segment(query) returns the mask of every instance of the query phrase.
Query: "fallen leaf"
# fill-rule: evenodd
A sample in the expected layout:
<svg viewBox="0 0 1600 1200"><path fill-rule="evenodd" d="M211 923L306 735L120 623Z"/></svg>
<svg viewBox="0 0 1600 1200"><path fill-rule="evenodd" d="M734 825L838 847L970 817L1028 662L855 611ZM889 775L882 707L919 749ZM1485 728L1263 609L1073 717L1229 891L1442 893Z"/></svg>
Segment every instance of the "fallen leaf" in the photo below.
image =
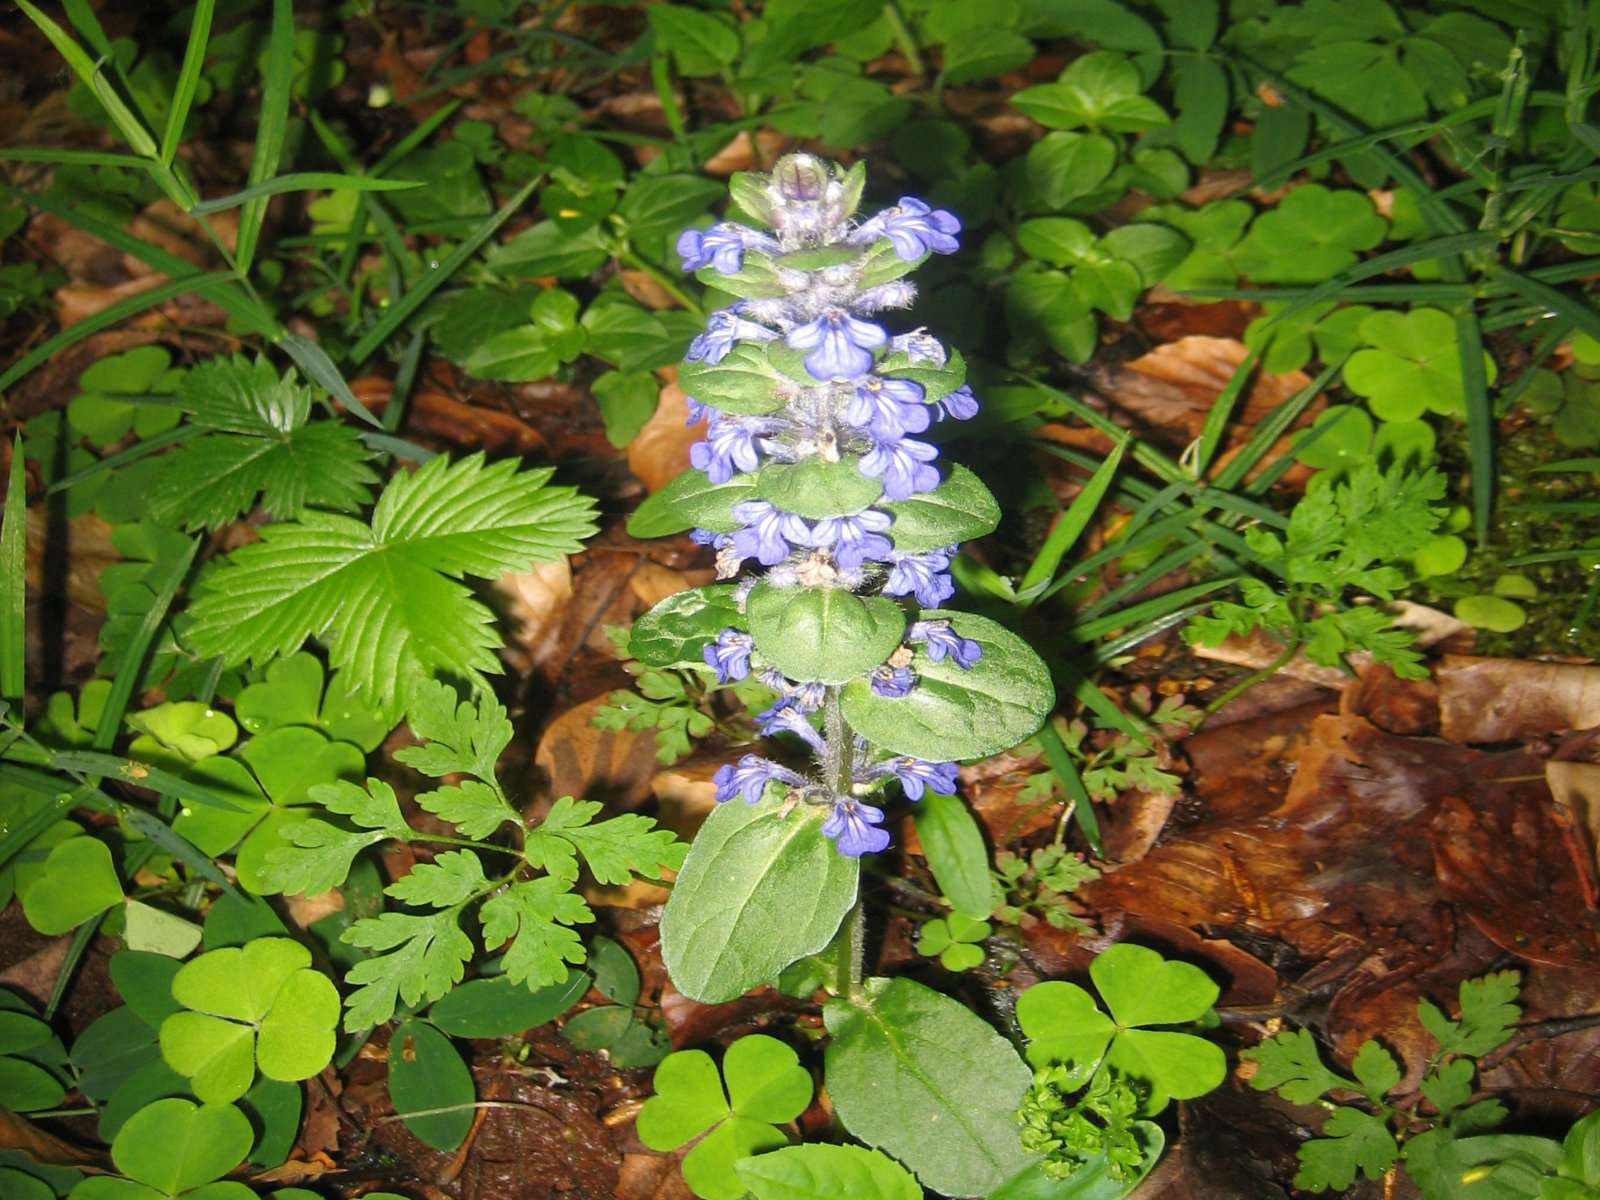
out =
<svg viewBox="0 0 1600 1200"><path fill-rule="evenodd" d="M652 275L641 270L624 269L619 274L623 288L631 297L652 310L661 310L680 307L680 302Z"/></svg>
<svg viewBox="0 0 1600 1200"><path fill-rule="evenodd" d="M1596 852L1600 844L1600 764L1565 761L1548 761L1545 767L1545 775L1558 815L1574 838L1574 864L1579 873L1587 907L1594 909L1600 899L1600 855Z"/></svg>
<svg viewBox="0 0 1600 1200"><path fill-rule="evenodd" d="M753 132L743 129L703 164L704 173L714 176L726 176L738 171L765 170L789 143L790 138L776 130L762 126Z"/></svg>
<svg viewBox="0 0 1600 1200"><path fill-rule="evenodd" d="M687 397L674 381L662 386L656 411L627 447L628 467L651 493L659 490L689 467L689 447L705 436L705 422L685 425L688 416Z"/></svg>
<svg viewBox="0 0 1600 1200"><path fill-rule="evenodd" d="M648 608L668 597L692 587L699 586L712 582L716 576L714 570L684 571L670 568L646 559L629 578L629 589L642 605Z"/></svg>
<svg viewBox="0 0 1600 1200"><path fill-rule="evenodd" d="M1567 730L1582 730L1600 725L1600 666L1447 655L1434 671L1439 686L1442 736L1453 741L1467 743L1505 742Z"/></svg>
<svg viewBox="0 0 1600 1200"><path fill-rule="evenodd" d="M295 895L285 897L285 906L290 919L299 929L305 929L322 918L344 910L345 906L344 896L338 888L331 888L326 891L315 895Z"/></svg>
<svg viewBox="0 0 1600 1200"><path fill-rule="evenodd" d="M509 600L510 615L516 623L515 640L537 659L539 650L559 626L563 611L573 594L573 577L569 559L563 556L554 561L534 564L528 571L507 573L494 582L494 587Z"/></svg>
<svg viewBox="0 0 1600 1200"><path fill-rule="evenodd" d="M598 696L564 712L543 732L535 756L535 763L548 781L548 795L553 798L568 796L600 801L616 812L636 809L650 793L652 780L658 769L654 731L615 730L598 728L591 722L595 711L607 703L607 696Z"/></svg>

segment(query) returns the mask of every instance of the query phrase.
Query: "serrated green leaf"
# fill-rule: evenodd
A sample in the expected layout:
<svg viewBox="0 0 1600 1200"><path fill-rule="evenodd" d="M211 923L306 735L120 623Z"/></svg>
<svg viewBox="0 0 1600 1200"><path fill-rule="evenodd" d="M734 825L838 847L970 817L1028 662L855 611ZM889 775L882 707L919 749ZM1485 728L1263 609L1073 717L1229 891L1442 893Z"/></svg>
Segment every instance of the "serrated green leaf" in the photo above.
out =
<svg viewBox="0 0 1600 1200"><path fill-rule="evenodd" d="M408 873L385 888L385 893L409 905L443 908L461 905L485 888L487 882L478 856L468 849L440 852L431 863L418 863Z"/></svg>
<svg viewBox="0 0 1600 1200"><path fill-rule="evenodd" d="M459 701L454 689L443 683L434 681L423 684L415 691L407 720L413 732L427 744L395 751L396 759L421 772L436 777L457 773L469 773L493 786L498 756L510 742L513 731L505 710L487 689L480 690L473 701Z"/></svg>
<svg viewBox="0 0 1600 1200"><path fill-rule="evenodd" d="M1381 1104L1385 1095L1398 1084L1401 1074L1399 1066L1390 1053L1374 1040L1369 1039L1362 1044L1351 1064L1351 1070L1365 1095L1375 1103Z"/></svg>
<svg viewBox="0 0 1600 1200"><path fill-rule="evenodd" d="M716 364L705 360L686 361L679 369L678 386L700 402L730 413L757 415L774 412L783 407L796 388L795 383L783 379L768 362L765 350L757 345L739 343Z"/></svg>
<svg viewBox="0 0 1600 1200"><path fill-rule="evenodd" d="M596 824L563 830L560 836L574 845L582 855L596 881L607 886L631 882L634 871L648 878L659 879L663 869L677 870L682 864L688 845L679 841L671 830L657 828L653 819L639 814L624 814Z"/></svg>
<svg viewBox="0 0 1600 1200"><path fill-rule="evenodd" d="M468 781L462 784L449 786L418 794L416 800L421 808L455 825L463 836L479 840L489 837L502 823L519 821L519 817L495 788L479 781Z"/></svg>
<svg viewBox="0 0 1600 1200"><path fill-rule="evenodd" d="M1347 1189L1354 1181L1358 1172L1373 1180L1378 1180L1399 1157L1399 1148L1383 1119L1354 1108L1343 1106L1335 1109L1323 1126L1321 1137L1302 1143L1298 1152L1300 1167L1294 1178L1295 1186L1314 1191Z"/></svg>
<svg viewBox="0 0 1600 1200"><path fill-rule="evenodd" d="M1280 1033L1240 1055L1244 1060L1256 1064L1255 1072L1250 1078L1250 1085L1257 1090L1277 1090L1285 1099L1297 1104L1311 1104L1332 1091L1340 1089L1360 1091L1354 1081L1332 1071L1325 1066L1311 1034L1305 1028Z"/></svg>
<svg viewBox="0 0 1600 1200"><path fill-rule="evenodd" d="M295 651L311 636L327 641L332 666L345 672L353 694L385 700L397 689L404 695L435 672L448 671L476 679L499 670L491 613L457 580L466 575L490 578L571 552L593 531L592 503L566 488L548 486L549 469L518 473L514 460L488 465L477 455L452 465L442 456L387 484L369 525L334 514L307 512L300 520L263 527L261 541L237 550L225 563L209 565L198 586L186 639L197 654L261 663Z"/></svg>
<svg viewBox="0 0 1600 1200"><path fill-rule="evenodd" d="M834 463L812 458L793 464L769 463L757 473L755 494L777 508L812 520L860 513L882 496L882 486L879 480L863 475L859 468L859 458L848 456Z"/></svg>
<svg viewBox="0 0 1600 1200"><path fill-rule="evenodd" d="M716 532L730 532L740 526L730 513L735 504L753 497L755 489L754 477L740 474L721 484L712 484L702 471L691 469L681 473L659 491L646 498L628 518L627 531L633 537L644 538L662 537L698 526Z"/></svg>
<svg viewBox="0 0 1600 1200"><path fill-rule="evenodd" d="M359 987L348 998L344 1027L354 1033L390 1020L401 1003L411 1006L436 1000L462 979L465 963L473 953L472 943L459 927L457 910L447 909L433 914L419 915L385 912L378 917L359 920L341 935L341 941L366 950L390 951L358 962L346 975L346 981Z"/></svg>
<svg viewBox="0 0 1600 1200"><path fill-rule="evenodd" d="M734 596L734 584L712 584L679 592L662 600L634 621L628 644L628 655L650 666L668 666L703 663L702 648L724 628L739 621L742 615Z"/></svg>
<svg viewBox="0 0 1600 1200"><path fill-rule="evenodd" d="M1451 1021L1426 999L1419 1001L1419 1017L1425 1028L1439 1040L1441 1053L1480 1057L1493 1051L1509 1039L1515 1024L1521 1017L1521 1009L1515 1002L1520 989L1520 977L1515 971L1500 971L1475 979L1462 981L1458 993L1461 1014L1459 1021Z"/></svg>
<svg viewBox="0 0 1600 1200"><path fill-rule="evenodd" d="M550 876L519 882L485 902L480 912L486 946L492 949L511 941L503 962L508 978L533 988L551 985L567 977L566 963L578 964L584 962L585 951L572 925L593 921L594 915L582 898L568 890L569 880Z"/></svg>

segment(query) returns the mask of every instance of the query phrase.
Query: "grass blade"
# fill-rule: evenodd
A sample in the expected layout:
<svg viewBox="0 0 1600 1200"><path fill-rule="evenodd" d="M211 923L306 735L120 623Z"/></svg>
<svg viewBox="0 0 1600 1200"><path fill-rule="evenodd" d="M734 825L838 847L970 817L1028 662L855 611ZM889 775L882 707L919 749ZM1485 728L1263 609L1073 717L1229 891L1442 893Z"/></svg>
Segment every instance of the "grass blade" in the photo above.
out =
<svg viewBox="0 0 1600 1200"><path fill-rule="evenodd" d="M174 280L118 302L95 314L75 323L43 343L14 363L0 376L0 394L60 350L72 345L97 332L188 292L198 292L210 296L215 285L228 283L234 278L231 273L220 272Z"/></svg>
<svg viewBox="0 0 1600 1200"><path fill-rule="evenodd" d="M63 164L118 167L144 170L148 162L136 156L110 152L53 148L49 147L12 147L0 149L0 161L37 162L55 165Z"/></svg>
<svg viewBox="0 0 1600 1200"><path fill-rule="evenodd" d="M1208 411L1200 436L1195 443L1190 465L1192 479L1203 479L1210 461L1218 446L1239 397L1259 362L1259 357L1252 348L1238 365Z"/></svg>
<svg viewBox="0 0 1600 1200"><path fill-rule="evenodd" d="M1471 484L1474 532L1479 545L1488 545L1495 480L1495 444L1494 421L1488 389L1481 329L1475 311L1469 307L1458 311L1455 317L1457 347L1459 352L1472 473Z"/></svg>
<svg viewBox="0 0 1600 1200"><path fill-rule="evenodd" d="M315 382L359 418L376 429L383 429L382 424L353 393L344 377L320 345L299 334L285 333L277 339L278 344L301 368L309 379Z"/></svg>
<svg viewBox="0 0 1600 1200"><path fill-rule="evenodd" d="M160 159L169 166L174 160L201 77L213 19L215 0L197 0L184 57L160 148Z"/></svg>
<svg viewBox="0 0 1600 1200"><path fill-rule="evenodd" d="M25 685L26 501L21 434L14 439L3 517L0 521L0 584L4 593L0 598L0 698L21 699Z"/></svg>
<svg viewBox="0 0 1600 1200"><path fill-rule="evenodd" d="M1593 338L1600 338L1600 312L1580 300L1529 276L1497 266L1490 266L1486 273L1490 279L1541 308L1562 317Z"/></svg>
<svg viewBox="0 0 1600 1200"><path fill-rule="evenodd" d="M1071 637L1080 644L1091 642L1118 629L1165 616L1177 609L1187 606L1201 597L1237 583L1237 577L1221 577L1171 591L1108 615L1074 625L1069 632Z"/></svg>
<svg viewBox="0 0 1600 1200"><path fill-rule="evenodd" d="M390 308L350 351L349 361L358 367L381 345L448 279L481 248L490 237L525 204L544 179L541 175L529 181L503 206L488 218L437 266L421 277L413 287Z"/></svg>
<svg viewBox="0 0 1600 1200"><path fill-rule="evenodd" d="M157 566L145 582L155 594L150 607L145 613L129 644L117 671L92 743L96 750L106 750L112 746L134 687L142 675L148 650L177 592L188 572L199 546L199 539L189 539L186 551L163 566ZM89 766L88 771L101 774L113 774Z"/></svg>
<svg viewBox="0 0 1600 1200"><path fill-rule="evenodd" d="M248 185L259 184L276 174L285 140L294 69L294 25L292 0L273 0L273 12L266 61L263 68L263 86L258 132L248 178ZM242 273L247 272L253 260L266 214L267 197L259 197L246 203L240 216L236 247L236 260Z"/></svg>
<svg viewBox="0 0 1600 1200"><path fill-rule="evenodd" d="M1017 597L1023 604L1031 604L1040 596L1053 577L1062 560L1081 535L1098 509L1120 465L1132 437L1125 433L1066 510L1057 519L1017 588Z"/></svg>
<svg viewBox="0 0 1600 1200"><path fill-rule="evenodd" d="M1047 762L1056 776L1073 806L1074 818L1094 853L1103 855L1103 846L1097 817L1076 763L1054 727L1047 721L1036 736Z"/></svg>
<svg viewBox="0 0 1600 1200"><path fill-rule="evenodd" d="M1308 385L1273 409L1269 415L1259 422L1243 448L1220 469L1212 483L1213 487L1229 492L1242 482L1251 470L1308 406L1331 382L1344 365L1345 357L1329 364Z"/></svg>
<svg viewBox="0 0 1600 1200"><path fill-rule="evenodd" d="M406 190L422 186L424 181L387 180L371 176L326 172L301 172L287 174L257 183L238 192L198 203L190 211L196 215L220 212L265 197L298 190L342 189L366 192Z"/></svg>

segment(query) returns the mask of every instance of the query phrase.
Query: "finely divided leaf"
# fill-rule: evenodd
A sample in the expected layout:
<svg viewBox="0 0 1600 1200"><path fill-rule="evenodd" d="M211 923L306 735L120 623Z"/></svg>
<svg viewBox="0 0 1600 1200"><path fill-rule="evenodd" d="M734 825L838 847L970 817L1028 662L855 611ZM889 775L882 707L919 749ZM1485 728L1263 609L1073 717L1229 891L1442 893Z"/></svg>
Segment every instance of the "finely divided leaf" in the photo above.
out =
<svg viewBox="0 0 1600 1200"><path fill-rule="evenodd" d="M492 784L498 757L511 739L513 731L505 710L486 689L477 694L476 703L459 701L455 690L441 682L431 681L416 688L408 720L413 732L428 744L422 746L402 748L394 757L418 771L435 777L464 772Z"/></svg>
<svg viewBox="0 0 1600 1200"><path fill-rule="evenodd" d="M281 377L263 358L252 363L237 356L206 361L187 373L178 388L178 403L190 411L193 424L208 431L169 453L149 502L151 514L159 523L181 520L186 529L215 528L237 518L257 502L274 517L291 517L308 506L350 512L364 505L378 476L367 464L371 455L352 428L329 420L309 424L310 391L297 385L293 370Z"/></svg>
<svg viewBox="0 0 1600 1200"><path fill-rule="evenodd" d="M492 949L514 938L504 960L507 977L534 989L559 982L566 977L566 963L582 963L586 954L577 934L569 926L593 921L594 915L581 897L567 890L570 881L553 875L518 883L487 901L480 911L486 946Z"/></svg>
<svg viewBox="0 0 1600 1200"><path fill-rule="evenodd" d="M488 886L480 861L475 853L465 850L439 852L433 863L418 863L407 874L385 888L385 893L409 905L445 908L462 905Z"/></svg>
<svg viewBox="0 0 1600 1200"><path fill-rule="evenodd" d="M1337 1107L1323 1126L1323 1137L1304 1142L1299 1148L1300 1168L1294 1179L1295 1186L1312 1191L1330 1190L1343 1191L1354 1182L1358 1170L1371 1180L1379 1179L1398 1157L1400 1150L1383 1119L1351 1107Z"/></svg>
<svg viewBox="0 0 1600 1200"><path fill-rule="evenodd" d="M365 790L348 781L314 785L307 793L310 799L335 813L348 817L361 830L351 830L315 818L285 825L281 836L293 845L281 846L268 851L262 875L265 883L274 891L292 895L314 895L344 883L357 852L386 838L403 838L411 834L392 788L381 780L369 778Z"/></svg>
<svg viewBox="0 0 1600 1200"><path fill-rule="evenodd" d="M1249 1083L1257 1090L1276 1090L1286 1099L1298 1104L1312 1104L1326 1093L1338 1089L1361 1091L1355 1082L1328 1069L1323 1063L1311 1034L1305 1028L1278 1034L1252 1049L1244 1051L1240 1057L1257 1065Z"/></svg>
<svg viewBox="0 0 1600 1200"><path fill-rule="evenodd" d="M1462 982L1459 989L1461 1015L1458 1021L1449 1021L1440 1010L1427 1000L1419 1000L1419 1017L1422 1023L1439 1041L1441 1053L1480 1057L1496 1049L1511 1037L1514 1024L1521 1018L1521 1010L1515 1002L1520 988L1520 977L1515 971L1502 971Z"/></svg>
<svg viewBox="0 0 1600 1200"><path fill-rule="evenodd" d="M1364 1094L1376 1104L1382 1104L1384 1096L1399 1083L1401 1071L1393 1056L1377 1042L1369 1039L1361 1045L1351 1065L1352 1071L1359 1083Z"/></svg>
<svg viewBox="0 0 1600 1200"><path fill-rule="evenodd" d="M493 787L477 780L470 780L462 784L450 786L419 794L415 799L421 808L455 825L463 836L480 840L486 838L505 822L519 820L518 815Z"/></svg>
<svg viewBox="0 0 1600 1200"><path fill-rule="evenodd" d="M309 636L325 640L334 669L344 670L353 694L368 699L408 693L437 671L477 678L499 669L492 613L458 579L468 575L490 578L577 550L594 528L592 502L568 488L548 486L549 469L519 473L511 460L487 466L480 454L453 464L440 457L388 483L369 526L340 515L307 511L300 520L265 526L260 542L244 547L202 575L187 641L194 653L262 663L297 650Z"/></svg>
<svg viewBox="0 0 1600 1200"><path fill-rule="evenodd" d="M633 871L650 878L660 878L663 867L677 871L687 850L687 844L678 841L671 830L656 828L652 819L639 814L625 814L594 825L563 831L561 836L574 845L582 855L596 881L602 884L621 884L629 882Z"/></svg>
<svg viewBox="0 0 1600 1200"><path fill-rule="evenodd" d="M446 909L426 916L388 912L377 917L359 920L341 935L343 942L371 951L393 951L358 962L346 975L346 982L360 986L348 998L344 1027L354 1033L390 1020L401 1003L412 1006L438 999L463 977L465 963L473 953L472 941L460 930L455 909Z"/></svg>

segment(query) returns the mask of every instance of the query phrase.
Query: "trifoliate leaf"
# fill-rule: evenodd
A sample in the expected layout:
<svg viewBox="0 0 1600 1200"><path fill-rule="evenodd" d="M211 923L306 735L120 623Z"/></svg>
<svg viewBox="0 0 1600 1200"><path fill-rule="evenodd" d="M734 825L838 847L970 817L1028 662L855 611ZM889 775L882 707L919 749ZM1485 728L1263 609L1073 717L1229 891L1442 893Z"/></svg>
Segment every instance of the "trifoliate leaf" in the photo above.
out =
<svg viewBox="0 0 1600 1200"><path fill-rule="evenodd" d="M459 581L463 576L494 577L578 550L582 539L594 531L592 502L568 488L549 486L550 469L518 472L512 460L488 465L479 454L453 464L440 456L409 475L397 475L385 488L369 524L331 513L307 512L300 520L264 526L261 541L244 547L202 574L186 639L194 653L259 664L295 651L311 636L327 642L331 665L345 671L353 693L366 699L409 694L420 681L442 671L473 678L499 670L492 613Z"/></svg>
<svg viewBox="0 0 1600 1200"><path fill-rule="evenodd" d="M465 772L493 785L497 758L511 739L513 731L505 710L486 689L477 694L476 703L459 700L454 688L432 680L419 686L413 695L408 722L413 732L428 744L397 750L396 759L427 775L436 777Z"/></svg>
<svg viewBox="0 0 1600 1200"><path fill-rule="evenodd" d="M149 499L149 513L158 523L181 522L187 529L218 528L250 509L260 494L262 508L277 517L290 517L307 506L353 512L365 504L378 475L366 464L371 456L354 429L334 421L309 422L311 391L297 385L293 370L281 377L264 358L249 362L241 356L208 360L189 371L178 388L178 404L191 412L192 424L209 431L184 443L165 458L156 489Z"/></svg>
<svg viewBox="0 0 1600 1200"><path fill-rule="evenodd" d="M1279 1034L1242 1053L1240 1058L1256 1064L1256 1069L1249 1082L1256 1090L1277 1090L1285 1099L1297 1104L1311 1104L1330 1091L1341 1089L1360 1091L1355 1082L1328 1069L1323 1063L1312 1035L1305 1028Z"/></svg>
<svg viewBox="0 0 1600 1200"><path fill-rule="evenodd" d="M359 920L341 935L342 942L371 951L393 951L359 961L346 975L346 982L360 986L348 998L344 1026L349 1032L364 1030L391 1019L400 1003L411 1006L436 1000L463 978L464 964L474 952L471 940L460 930L455 909L446 909L426 916L387 912L378 917Z"/></svg>
<svg viewBox="0 0 1600 1200"><path fill-rule="evenodd" d="M1292 189L1276 207L1259 215L1235 252L1234 260L1240 270L1259 282L1296 283L1319 283L1355 264L1359 251L1374 248L1383 238L1388 226L1365 194L1352 189L1332 190L1315 183Z"/></svg>
<svg viewBox="0 0 1600 1200"><path fill-rule="evenodd" d="M409 905L445 908L462 904L485 888L487 883L478 855L466 849L438 853L433 863L419 863L407 874L385 888L385 893Z"/></svg>
<svg viewBox="0 0 1600 1200"><path fill-rule="evenodd" d="M470 780L460 785L450 786L419 794L416 799L421 808L455 825L462 836L483 840L506 821L518 821L518 816L496 789L480 781Z"/></svg>
<svg viewBox="0 0 1600 1200"><path fill-rule="evenodd" d="M1398 1157L1399 1148L1383 1119L1351 1107L1337 1107L1323 1126L1322 1137L1305 1142L1299 1147L1300 1168L1293 1179L1296 1187L1313 1191L1330 1190L1341 1191L1353 1184L1358 1170L1370 1179L1379 1179Z"/></svg>
<svg viewBox="0 0 1600 1200"><path fill-rule="evenodd" d="M567 890L570 881L553 875L518 883L487 901L480 911L486 945L491 949L512 941L503 961L508 978L532 988L545 987L566 978L566 963L580 964L586 955L580 939L569 926L592 921L595 916L581 897Z"/></svg>

